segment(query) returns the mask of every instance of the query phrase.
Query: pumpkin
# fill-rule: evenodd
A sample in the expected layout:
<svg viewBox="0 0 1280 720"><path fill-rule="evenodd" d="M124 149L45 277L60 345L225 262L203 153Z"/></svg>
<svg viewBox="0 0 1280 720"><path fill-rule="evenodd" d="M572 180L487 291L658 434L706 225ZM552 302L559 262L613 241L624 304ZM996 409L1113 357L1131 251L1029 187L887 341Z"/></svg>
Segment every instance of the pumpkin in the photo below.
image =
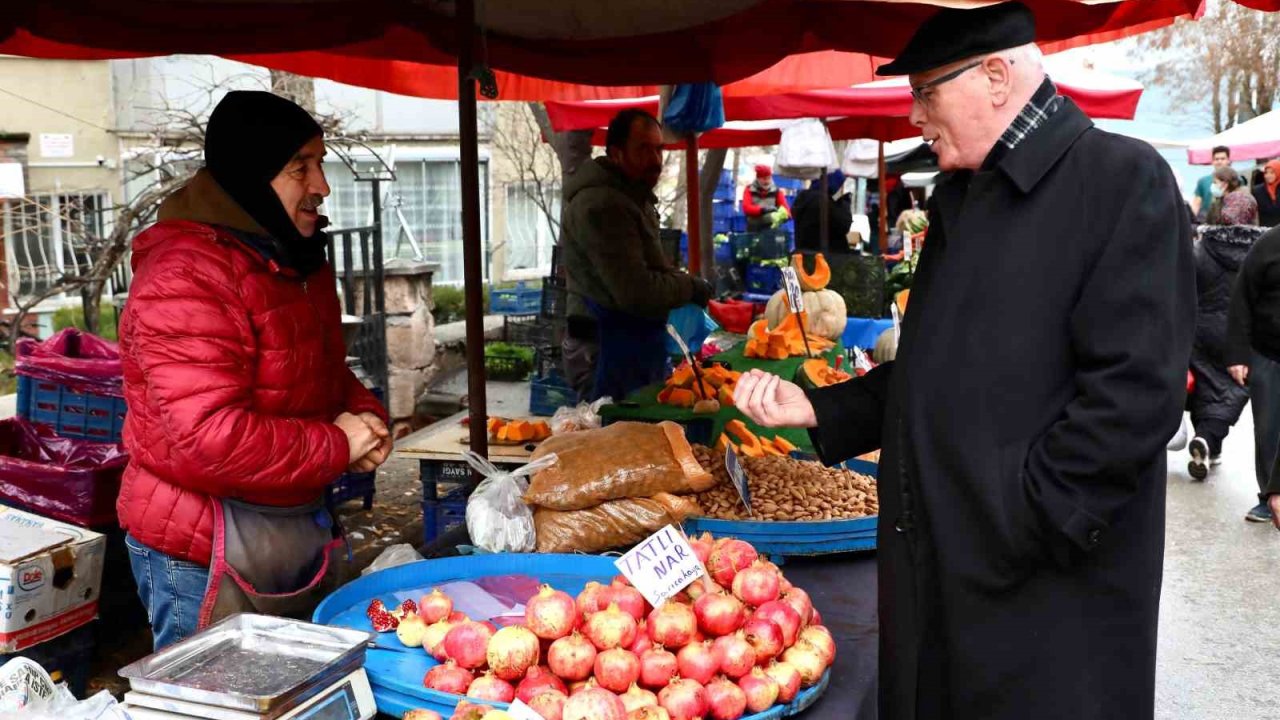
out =
<svg viewBox="0 0 1280 720"><path fill-rule="evenodd" d="M814 389L828 386L851 380L852 376L845 372L832 367L823 359L812 359L804 362L797 371L795 380L797 384L806 389Z"/></svg>
<svg viewBox="0 0 1280 720"><path fill-rule="evenodd" d="M825 290L802 292L805 320L805 330L809 335L834 340L841 338L848 321L846 304L844 299L837 291ZM768 329L774 330L791 315L785 291L778 291L767 303L765 315Z"/></svg>
<svg viewBox="0 0 1280 720"><path fill-rule="evenodd" d="M897 343L894 330L891 328L882 332L876 341L872 355L873 360L878 364L881 364L895 360L896 355Z"/></svg>
<svg viewBox="0 0 1280 720"><path fill-rule="evenodd" d="M804 265L804 255L797 253L792 256L792 265L795 270L802 290L807 291L815 291L825 289L829 284L831 277L830 267L821 252L815 255L815 268L813 273L806 273Z"/></svg>

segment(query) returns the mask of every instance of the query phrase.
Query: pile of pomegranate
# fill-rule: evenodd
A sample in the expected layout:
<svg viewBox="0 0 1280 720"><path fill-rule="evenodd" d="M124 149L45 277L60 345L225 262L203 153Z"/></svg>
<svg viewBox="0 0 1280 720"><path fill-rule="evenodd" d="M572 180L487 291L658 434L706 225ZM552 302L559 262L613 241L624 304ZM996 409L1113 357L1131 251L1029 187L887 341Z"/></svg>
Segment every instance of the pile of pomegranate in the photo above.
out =
<svg viewBox="0 0 1280 720"><path fill-rule="evenodd" d="M425 674L425 687L478 700L508 703L518 698L548 720L732 720L792 701L802 688L817 684L836 656L836 644L806 592L788 582L778 567L760 557L750 544L733 538L714 539L706 534L689 542L709 573L658 609L649 607L642 594L619 575L608 585L590 581L576 598L546 585L526 604L525 625L500 628L453 611L451 599L439 590L390 612L376 601L368 611L378 630L391 624L404 645L423 648L441 663ZM462 703L453 717L461 720L504 717L488 705Z"/></svg>

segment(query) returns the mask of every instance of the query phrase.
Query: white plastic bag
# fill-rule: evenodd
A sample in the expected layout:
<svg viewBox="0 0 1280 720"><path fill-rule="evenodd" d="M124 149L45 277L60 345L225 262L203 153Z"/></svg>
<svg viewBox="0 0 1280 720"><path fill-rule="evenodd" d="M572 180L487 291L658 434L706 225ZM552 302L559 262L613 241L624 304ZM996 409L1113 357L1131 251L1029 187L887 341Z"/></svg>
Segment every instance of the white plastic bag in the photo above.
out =
<svg viewBox="0 0 1280 720"><path fill-rule="evenodd" d="M821 176L824 169L833 170L839 166L840 159L825 125L819 120L810 118L799 120L784 127L781 134L781 139L776 156L775 172L779 175L807 179L816 179Z"/></svg>
<svg viewBox="0 0 1280 720"><path fill-rule="evenodd" d="M536 535L531 508L524 503L523 496L529 487L527 477L556 463L559 459L554 452L511 472L499 469L487 460L470 450L463 454L470 466L485 477L469 498L466 511L466 524L473 545L489 552L532 552L536 546Z"/></svg>
<svg viewBox="0 0 1280 720"><path fill-rule="evenodd" d="M599 428L602 424L602 420L598 410L605 405L612 404L612 399L608 397L603 397L591 403L582 402L575 407L569 406L559 408L553 416L550 425L553 434L559 434Z"/></svg>
<svg viewBox="0 0 1280 720"><path fill-rule="evenodd" d="M28 658L17 657L0 666L0 718L19 717L29 720L128 720L129 716L118 706L116 700L105 690L83 701L78 701L64 684L55 684L45 670L38 664Z"/></svg>
<svg viewBox="0 0 1280 720"><path fill-rule="evenodd" d="M399 544L388 547L367 567L360 572L362 576L385 569L423 560L423 556L417 552L413 546L408 544Z"/></svg>

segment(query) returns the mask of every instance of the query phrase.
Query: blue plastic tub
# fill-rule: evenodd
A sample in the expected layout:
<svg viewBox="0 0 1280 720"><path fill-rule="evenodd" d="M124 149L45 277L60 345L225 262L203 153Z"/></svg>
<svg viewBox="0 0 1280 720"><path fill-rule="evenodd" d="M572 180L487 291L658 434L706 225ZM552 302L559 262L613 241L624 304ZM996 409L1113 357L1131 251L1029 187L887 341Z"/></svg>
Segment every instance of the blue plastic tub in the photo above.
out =
<svg viewBox="0 0 1280 720"><path fill-rule="evenodd" d="M537 416L552 416L561 407L576 405L578 401L577 393L559 371L555 370L543 377L536 377L531 380L530 397L530 414Z"/></svg>
<svg viewBox="0 0 1280 720"><path fill-rule="evenodd" d="M876 341L883 332L892 328L893 324L892 319L879 319L850 317L842 337L842 343L845 348L851 349L856 346L870 352L875 346Z"/></svg>
<svg viewBox="0 0 1280 720"><path fill-rule="evenodd" d="M753 264L747 266L745 278L746 289L752 293L771 295L781 288L782 282L781 268L770 265L759 265Z"/></svg>
<svg viewBox="0 0 1280 720"><path fill-rule="evenodd" d="M19 415L36 423L52 427L58 435L69 438L93 440L100 442L120 442L127 407L124 399L119 397L76 392L61 383L18 375L18 390L17 407Z"/></svg>
<svg viewBox="0 0 1280 720"><path fill-rule="evenodd" d="M578 594L589 580L606 582L618 573L612 558L592 555L536 554L490 554L429 560L380 571L352 581L326 598L313 613L312 622L373 632L365 611L372 599L379 598L390 608L407 599L417 599L431 588L444 583L490 576L521 574L532 576L572 595ZM380 712L400 717L410 709L428 709L447 717L453 713L460 696L427 689L422 684L425 673L438 663L423 650L402 645L394 633L380 633L367 653L365 666ZM796 714L813 704L824 692L829 682L829 671L818 684L801 692L791 704L746 717L746 720L770 720ZM507 707L500 703L489 703L499 707Z"/></svg>
<svg viewBox="0 0 1280 720"><path fill-rule="evenodd" d="M540 313L542 306L542 287L527 287L524 282L519 282L515 288L493 289L490 293L490 312L495 314L512 315L531 315Z"/></svg>

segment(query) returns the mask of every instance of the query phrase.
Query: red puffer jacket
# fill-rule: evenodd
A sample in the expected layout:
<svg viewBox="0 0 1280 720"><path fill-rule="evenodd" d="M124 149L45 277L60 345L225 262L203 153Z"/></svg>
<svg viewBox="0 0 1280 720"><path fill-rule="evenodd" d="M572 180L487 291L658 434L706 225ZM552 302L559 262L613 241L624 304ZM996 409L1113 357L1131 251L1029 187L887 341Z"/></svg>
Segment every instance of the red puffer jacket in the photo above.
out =
<svg viewBox="0 0 1280 720"><path fill-rule="evenodd" d="M133 247L134 279L119 328L127 412L123 441L131 456L117 504L121 525L141 543L177 558L208 565L211 555L212 497L233 497L257 504L284 506L311 502L347 468L349 448L344 433L331 423L342 411L386 413L347 367L334 274L328 266L303 281L239 239L228 227L250 232L261 231L207 176L201 175L162 207L161 221L137 237Z"/></svg>

